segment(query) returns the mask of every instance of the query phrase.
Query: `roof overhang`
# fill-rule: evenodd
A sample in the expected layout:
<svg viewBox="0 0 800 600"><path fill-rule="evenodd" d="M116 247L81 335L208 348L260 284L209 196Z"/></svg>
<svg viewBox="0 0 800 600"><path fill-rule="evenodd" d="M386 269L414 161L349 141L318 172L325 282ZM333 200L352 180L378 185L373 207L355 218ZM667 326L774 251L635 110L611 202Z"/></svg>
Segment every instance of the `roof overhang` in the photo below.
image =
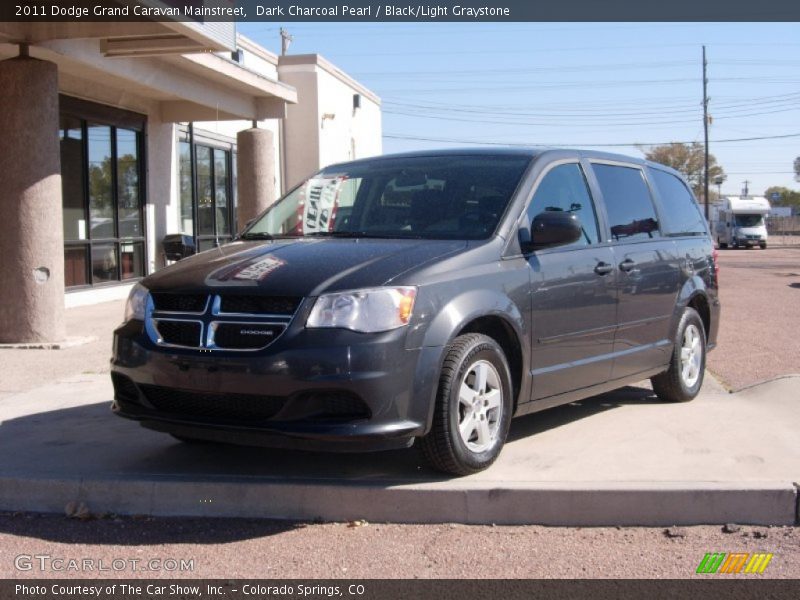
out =
<svg viewBox="0 0 800 600"><path fill-rule="evenodd" d="M31 56L56 63L65 80L86 82L100 86L105 90L120 89L120 96L126 94L157 103L161 119L170 122L202 120L259 120L285 117L285 103L297 103L297 93L294 87L248 69L227 57L209 51L221 49L219 44L196 39L199 34L187 23L50 23L24 24L0 23L0 59L17 55L16 43L29 43ZM92 100L91 85L86 85L87 93L80 96ZM181 37L175 34L176 27L187 34Z"/></svg>

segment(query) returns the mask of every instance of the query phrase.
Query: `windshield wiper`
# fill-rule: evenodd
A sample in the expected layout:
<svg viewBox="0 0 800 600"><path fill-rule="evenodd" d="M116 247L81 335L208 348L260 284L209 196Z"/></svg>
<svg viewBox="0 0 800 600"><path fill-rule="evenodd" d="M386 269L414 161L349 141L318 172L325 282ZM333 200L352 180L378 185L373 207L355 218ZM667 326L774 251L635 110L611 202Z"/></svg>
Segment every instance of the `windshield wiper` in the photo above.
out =
<svg viewBox="0 0 800 600"><path fill-rule="evenodd" d="M251 232L240 235L238 239L245 240L272 240L279 239L296 238L300 236L292 234L271 234L267 232Z"/></svg>
<svg viewBox="0 0 800 600"><path fill-rule="evenodd" d="M305 237L324 237L347 238L371 238L382 239L391 238L414 239L419 238L419 236L404 235L400 233L382 232L350 231L318 231L305 234Z"/></svg>

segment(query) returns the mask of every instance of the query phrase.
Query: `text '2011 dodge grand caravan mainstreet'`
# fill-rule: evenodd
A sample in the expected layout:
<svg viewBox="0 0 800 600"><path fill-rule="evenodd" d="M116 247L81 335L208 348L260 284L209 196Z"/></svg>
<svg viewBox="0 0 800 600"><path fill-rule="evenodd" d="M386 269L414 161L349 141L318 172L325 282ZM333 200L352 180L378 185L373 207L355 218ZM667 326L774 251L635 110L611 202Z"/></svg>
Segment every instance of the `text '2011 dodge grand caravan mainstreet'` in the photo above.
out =
<svg viewBox="0 0 800 600"><path fill-rule="evenodd" d="M203 440L309 449L372 450L405 447L415 442L433 467L462 475L484 469L496 459L506 438L511 417L570 402L650 377L656 394L665 401L691 401L702 387L706 353L715 344L719 314L715 254L707 226L686 183L672 169L635 159L592 152L520 149L423 152L368 159L327 167L291 191L247 227L235 242L185 259L144 279L130 293L124 323L115 332L112 366L116 413L186 441Z"/></svg>

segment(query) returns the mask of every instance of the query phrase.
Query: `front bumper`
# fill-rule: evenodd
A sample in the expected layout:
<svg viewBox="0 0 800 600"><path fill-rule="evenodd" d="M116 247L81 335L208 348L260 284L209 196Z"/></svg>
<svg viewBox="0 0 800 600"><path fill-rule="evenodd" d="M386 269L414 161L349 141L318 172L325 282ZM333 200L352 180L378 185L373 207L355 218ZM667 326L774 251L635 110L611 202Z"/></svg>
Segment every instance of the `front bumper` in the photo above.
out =
<svg viewBox="0 0 800 600"><path fill-rule="evenodd" d="M115 389L114 412L120 416L140 421L143 426L181 436L250 445L337 451L359 451L380 450L409 446L414 438L427 432L438 381L442 347L405 348L405 329L378 334L362 334L341 330L309 330L294 326L267 348L256 352L203 352L154 346L139 321L131 321L115 331L111 371Z"/></svg>

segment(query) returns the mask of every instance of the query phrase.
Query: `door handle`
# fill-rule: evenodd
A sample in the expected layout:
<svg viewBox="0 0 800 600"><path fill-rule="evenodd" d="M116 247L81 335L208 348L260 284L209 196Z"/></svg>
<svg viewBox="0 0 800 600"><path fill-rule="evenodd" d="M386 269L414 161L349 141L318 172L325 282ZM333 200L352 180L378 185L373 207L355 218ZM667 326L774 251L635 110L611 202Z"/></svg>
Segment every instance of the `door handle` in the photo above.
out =
<svg viewBox="0 0 800 600"><path fill-rule="evenodd" d="M599 275L607 275L613 270L613 266L607 263L603 262L599 262L594 268L594 272Z"/></svg>
<svg viewBox="0 0 800 600"><path fill-rule="evenodd" d="M620 263L619 266L620 270L621 270L625 272L629 272L634 268L636 263L632 260L630 259L626 259Z"/></svg>

